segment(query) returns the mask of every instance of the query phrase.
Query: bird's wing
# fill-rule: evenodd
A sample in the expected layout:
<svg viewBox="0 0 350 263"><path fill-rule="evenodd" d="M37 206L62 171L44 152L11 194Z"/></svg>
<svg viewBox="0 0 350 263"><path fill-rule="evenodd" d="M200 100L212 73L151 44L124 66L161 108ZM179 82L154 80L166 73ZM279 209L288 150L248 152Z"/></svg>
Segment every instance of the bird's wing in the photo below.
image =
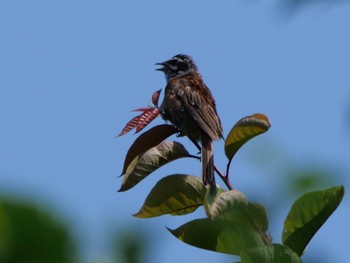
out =
<svg viewBox="0 0 350 263"><path fill-rule="evenodd" d="M192 85L190 81L185 85L181 85L178 90L177 94L182 101L185 108L197 123L200 128L206 133L214 140L216 140L220 137L222 137L222 131L221 124L219 118L215 109L215 103L209 90L204 83L200 83L205 86Z"/></svg>

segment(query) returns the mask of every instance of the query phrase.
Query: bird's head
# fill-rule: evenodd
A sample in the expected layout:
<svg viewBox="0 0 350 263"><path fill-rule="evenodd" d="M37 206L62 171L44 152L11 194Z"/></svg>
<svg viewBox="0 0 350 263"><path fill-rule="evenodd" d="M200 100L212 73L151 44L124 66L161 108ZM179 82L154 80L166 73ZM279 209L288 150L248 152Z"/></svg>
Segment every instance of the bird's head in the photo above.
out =
<svg viewBox="0 0 350 263"><path fill-rule="evenodd" d="M160 63L156 63L156 65L159 65L163 67L156 69L163 72L164 72L167 81L177 76L197 71L197 67L194 62L192 58L190 56L182 54L179 54L166 61Z"/></svg>

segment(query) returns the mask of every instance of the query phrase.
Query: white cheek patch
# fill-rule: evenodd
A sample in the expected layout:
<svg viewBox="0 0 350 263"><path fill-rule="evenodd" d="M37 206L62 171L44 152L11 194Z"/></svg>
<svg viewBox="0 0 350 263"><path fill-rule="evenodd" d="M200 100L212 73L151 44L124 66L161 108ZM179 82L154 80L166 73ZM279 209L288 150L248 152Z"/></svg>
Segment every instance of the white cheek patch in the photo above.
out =
<svg viewBox="0 0 350 263"><path fill-rule="evenodd" d="M169 67L172 71L176 71L177 70L177 66L175 65L171 65L170 63Z"/></svg>

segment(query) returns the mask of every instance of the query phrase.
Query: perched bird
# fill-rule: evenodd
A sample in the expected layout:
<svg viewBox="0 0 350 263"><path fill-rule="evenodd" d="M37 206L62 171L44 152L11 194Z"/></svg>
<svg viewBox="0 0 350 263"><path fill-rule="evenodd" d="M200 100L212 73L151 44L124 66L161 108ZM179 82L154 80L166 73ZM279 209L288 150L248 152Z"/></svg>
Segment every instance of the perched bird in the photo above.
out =
<svg viewBox="0 0 350 263"><path fill-rule="evenodd" d="M166 61L155 64L163 67L156 70L164 72L167 83L166 85L164 98L159 110L164 119L168 120L176 126L179 130L181 135L187 135L192 141L201 143L202 180L205 185L215 186L213 148L212 142L221 138L223 138L221 121L218 116L214 99L209 89L204 82L193 60L189 55L179 54Z"/></svg>

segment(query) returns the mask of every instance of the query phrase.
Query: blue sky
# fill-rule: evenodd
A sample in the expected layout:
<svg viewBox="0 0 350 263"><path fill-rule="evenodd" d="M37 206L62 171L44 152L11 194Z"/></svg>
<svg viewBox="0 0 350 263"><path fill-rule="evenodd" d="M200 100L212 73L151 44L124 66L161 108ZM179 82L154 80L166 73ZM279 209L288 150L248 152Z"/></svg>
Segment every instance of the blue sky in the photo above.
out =
<svg viewBox="0 0 350 263"><path fill-rule="evenodd" d="M315 164L336 173L333 184L343 184L349 189L349 127L345 124L350 102L349 76L350 60L350 5L345 0L331 4L326 1L306 2L304 6L292 5L293 1L208 1L86 1L4 1L0 3L0 95L1 134L0 139L0 192L32 198L37 202L51 208L69 223L79 242L86 261L107 258L110 251L108 244L109 233L130 225L146 229L154 236L153 250L149 256L152 262L232 262L226 256L190 247L173 238L163 226L174 228L189 220L202 215L200 211L194 215L183 217L165 217L149 220L134 219L130 214L137 212L150 189L161 176L176 172L198 174L200 165L193 165L193 161L181 161L162 168L135 188L125 193L117 193L122 180L117 178L121 171L124 156L135 136L114 137L134 114L130 110L147 105L152 93L165 85L164 76L155 70L154 63L163 61L178 53L186 53L193 56L207 84L214 94L226 135L237 119L260 111L269 116L272 126L270 131L246 145L237 156L232 171L235 176L232 183L249 198L268 206L283 193L283 165L302 164L306 166ZM334 262L347 262L347 242L350 231L347 226L350 214L349 199L345 196L343 203L310 244L307 252L331 257ZM278 212L270 211L275 228L270 230L275 241L279 243L283 220L292 202L288 200ZM225 168L226 161L222 150L223 142L215 144L217 166ZM255 164L255 160L265 158L264 164ZM195 151L187 140L183 140L184 145Z"/></svg>

